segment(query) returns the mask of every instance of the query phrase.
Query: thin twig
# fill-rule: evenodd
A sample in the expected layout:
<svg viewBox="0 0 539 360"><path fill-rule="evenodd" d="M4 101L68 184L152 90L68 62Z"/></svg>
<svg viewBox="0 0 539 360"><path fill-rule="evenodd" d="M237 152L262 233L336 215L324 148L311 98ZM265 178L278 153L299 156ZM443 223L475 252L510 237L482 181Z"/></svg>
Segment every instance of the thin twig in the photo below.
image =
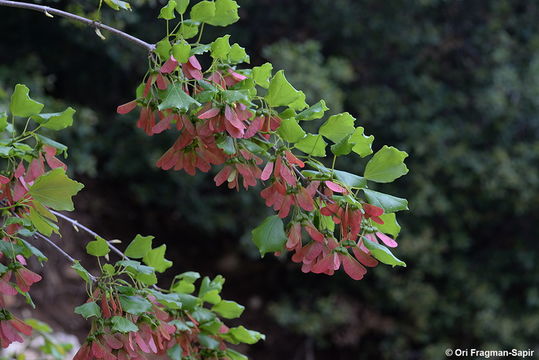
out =
<svg viewBox="0 0 539 360"><path fill-rule="evenodd" d="M63 214L53 210L50 210L53 214L71 223L72 225L85 231L91 235L95 238L99 237L105 239L105 238L101 236L92 230L85 226L81 224L76 220L69 217ZM125 254L113 245L112 245L110 241L107 241L109 248L121 257L125 259L129 259Z"/></svg>
<svg viewBox="0 0 539 360"><path fill-rule="evenodd" d="M77 260L75 259L50 239L40 233L36 233L33 237L39 238L45 241L59 252L71 262L76 264ZM97 279L93 275L89 274L90 279L95 282Z"/></svg>
<svg viewBox="0 0 539 360"><path fill-rule="evenodd" d="M0 6L27 9L41 12L47 15L55 15L83 23L91 27L108 31L136 45L145 49L149 52L155 51L155 45L146 42L140 39L115 28L87 18L64 11L46 6L22 2L6 0L0 0Z"/></svg>
<svg viewBox="0 0 539 360"><path fill-rule="evenodd" d="M316 189L316 193L324 200L332 203L334 201L331 199L326 195L320 191L321 190ZM296 166L292 165L293 170L299 175L302 180L307 181L313 181L308 179L307 179Z"/></svg>
<svg viewBox="0 0 539 360"><path fill-rule="evenodd" d="M34 236L37 238L42 238L40 239L44 240L52 246L57 250L71 262L76 262L77 260L75 259L67 253L50 239L40 233L36 233Z"/></svg>
<svg viewBox="0 0 539 360"><path fill-rule="evenodd" d="M99 235L95 232L87 227L81 224L76 220L56 211L49 209L51 213L69 222L74 226L80 228L88 233L94 237L99 237L105 239ZM111 250L118 254L118 255L124 259L129 260L129 258L121 251L113 245L112 245L110 241L107 241L107 244ZM165 290L155 285L151 286L156 290L161 291Z"/></svg>

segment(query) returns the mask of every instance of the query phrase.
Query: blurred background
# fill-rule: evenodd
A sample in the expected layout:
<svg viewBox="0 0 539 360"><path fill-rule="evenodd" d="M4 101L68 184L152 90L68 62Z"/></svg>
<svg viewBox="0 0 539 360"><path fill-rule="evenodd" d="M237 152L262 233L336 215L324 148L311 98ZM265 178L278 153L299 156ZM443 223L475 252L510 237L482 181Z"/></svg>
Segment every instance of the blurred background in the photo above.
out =
<svg viewBox="0 0 539 360"><path fill-rule="evenodd" d="M0 8L0 102L8 102L7 93L15 83L27 83L35 97L60 110L68 104L78 109L75 127L62 133L59 139L70 147L69 163L75 177L87 186L77 198L75 217L106 237L130 240L138 233L155 235L167 248L176 266L168 274L194 270L212 276L221 273L226 277L224 296L248 306L241 323L268 335L265 342L244 350L254 359L328 360L347 359L441 359L446 348L534 349L539 353L539 227L539 2L524 0L314 0L239 0L241 21L227 29L208 29L204 36L208 41L227 32L250 53L252 66L271 60L275 68L285 68L292 83L306 92L310 104L324 97L334 113L345 110L357 116L366 133L375 135L375 150L388 143L408 152L410 173L382 190L409 200L410 210L398 217L403 229L395 255L407 262L408 268L378 267L357 283L341 273L333 277L302 273L296 264L270 256L261 260L250 241L250 231L269 213L256 192L238 193L214 186L211 174L191 177L183 173L162 172L154 167L154 162L173 140L168 134L148 137L135 127L135 115L118 117L114 108L132 99L147 65L145 52L110 36L102 42L91 29L24 10ZM87 323L71 311L84 301L84 291L64 260L41 243L50 260L42 271L46 279L35 286L37 312L21 307L22 313L48 321L56 330L84 337ZM103 12L103 21L151 42L159 41L165 26L155 20L161 3L149 0L134 3L135 13ZM64 247L77 257L84 257L83 246L88 239L65 225ZM45 4L77 12L95 10L93 1L49 1ZM364 164L356 158L337 166L361 175Z"/></svg>

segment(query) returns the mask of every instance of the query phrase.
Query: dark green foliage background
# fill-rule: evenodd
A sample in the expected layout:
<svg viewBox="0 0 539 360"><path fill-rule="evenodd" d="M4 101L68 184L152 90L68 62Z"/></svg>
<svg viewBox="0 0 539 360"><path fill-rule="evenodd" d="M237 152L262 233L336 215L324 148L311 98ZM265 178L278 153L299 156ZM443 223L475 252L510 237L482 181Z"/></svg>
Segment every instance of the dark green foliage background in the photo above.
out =
<svg viewBox="0 0 539 360"><path fill-rule="evenodd" d="M389 0L240 0L242 20L227 31L250 52L253 66L269 59L278 67L288 69L291 81L310 95L310 104L324 97L335 111L345 110L358 115L360 125L376 137L374 148L388 143L408 152L409 175L383 190L409 199L411 211L399 217L403 230L396 255L408 262L408 269L376 268L363 281L355 282L341 275L331 278L303 273L288 261L266 258L260 261L249 242L249 230L270 213L256 195L214 188L211 175L192 178L185 174L164 173L152 167L155 160L174 140L170 135L147 137L134 127L135 117L116 117L115 106L130 100L147 64L144 52L111 37L104 43L88 29L21 10L0 8L0 87L7 92L17 81L29 84L35 97L79 108L78 124L60 139L71 147L70 163L91 194L80 207L109 235L130 237L138 232L154 234L168 245L179 271L192 268L210 274L223 273L227 278L226 297L241 300L248 308L245 318L249 327L268 333L268 341L251 349L253 359L274 359L281 355L288 359L440 359L445 348L539 349L539 269L538 265L539 173L539 4L534 1ZM157 2L136 4L136 15L105 12L103 19L149 41L157 41L163 29L156 25ZM361 175L364 165L357 157L338 165ZM53 6L75 9L83 4L49 2ZM226 31L218 28L205 34L207 40Z"/></svg>

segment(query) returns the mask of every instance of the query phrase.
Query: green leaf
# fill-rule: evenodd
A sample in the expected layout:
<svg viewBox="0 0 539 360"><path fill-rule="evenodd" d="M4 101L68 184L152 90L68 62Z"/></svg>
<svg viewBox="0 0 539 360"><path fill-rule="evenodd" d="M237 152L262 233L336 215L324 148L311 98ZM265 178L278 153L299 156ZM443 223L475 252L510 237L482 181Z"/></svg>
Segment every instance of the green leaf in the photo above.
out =
<svg viewBox="0 0 539 360"><path fill-rule="evenodd" d="M218 91L214 91L204 90L206 91L202 91L194 95L195 100L196 100L201 103L211 102L215 97L217 95Z"/></svg>
<svg viewBox="0 0 539 360"><path fill-rule="evenodd" d="M6 241L0 241L0 252L5 255L3 256L8 256L9 258L13 258L17 255L22 254L22 249L20 246L10 242Z"/></svg>
<svg viewBox="0 0 539 360"><path fill-rule="evenodd" d="M217 146L226 153L225 154L229 155L233 155L237 152L234 139L228 136L227 136L217 143Z"/></svg>
<svg viewBox="0 0 539 360"><path fill-rule="evenodd" d="M221 275L217 275L212 281L209 277L204 277L201 283L199 291L199 297L201 297L202 298L205 294L215 290L218 294L221 292L223 284L224 284L225 280ZM220 301L220 300L216 302L214 303L216 303Z"/></svg>
<svg viewBox="0 0 539 360"><path fill-rule="evenodd" d="M70 267L73 268L82 279L86 282L90 282L91 277L89 272L77 261Z"/></svg>
<svg viewBox="0 0 539 360"><path fill-rule="evenodd" d="M349 135L353 133L355 129L354 124L355 118L346 112L340 114L331 116L320 128L319 131L320 134L331 140L335 143L339 143L342 139Z"/></svg>
<svg viewBox="0 0 539 360"><path fill-rule="evenodd" d="M395 148L384 145L369 161L366 167L364 176L368 179L380 183L385 183L390 182L408 173L408 169L404 163L404 159L408 156L408 154Z"/></svg>
<svg viewBox="0 0 539 360"><path fill-rule="evenodd" d="M248 360L248 357L232 349L227 349L225 352L226 356L232 360Z"/></svg>
<svg viewBox="0 0 539 360"><path fill-rule="evenodd" d="M324 157L326 156L325 147L326 149L327 143L323 139L321 135L307 134L307 136L300 140L295 144L295 148L305 153L313 156Z"/></svg>
<svg viewBox="0 0 539 360"><path fill-rule="evenodd" d="M230 104L237 102L241 102L245 104L249 104L250 101L249 94L248 90L225 90L220 92L222 96L224 101Z"/></svg>
<svg viewBox="0 0 539 360"><path fill-rule="evenodd" d="M406 267L406 263L402 261L395 257L389 249L385 246L371 241L366 238L363 238L363 243L367 248L370 252L372 256L381 262L388 265L395 266L401 266Z"/></svg>
<svg viewBox="0 0 539 360"><path fill-rule="evenodd" d="M75 113L77 111L70 107L69 107L62 112L56 113L52 113L33 115L31 118L35 121L43 125L43 127L54 130L61 130L73 125L73 116Z"/></svg>
<svg viewBox="0 0 539 360"><path fill-rule="evenodd" d="M27 144L18 142L17 142L13 144L13 146L15 154L26 159L28 161L29 161L33 160L33 156L29 155L35 150L32 147Z"/></svg>
<svg viewBox="0 0 539 360"><path fill-rule="evenodd" d="M250 62L250 58L247 54L245 50L246 49L242 47L238 44L236 43L232 45L232 46L229 53L228 61L234 64L243 63L243 62L248 63Z"/></svg>
<svg viewBox="0 0 539 360"><path fill-rule="evenodd" d="M383 209L385 213L391 213L396 212L402 210L408 210L408 203L406 199L400 198L394 196L379 192L367 189L362 189L364 192L368 202L373 205L377 206Z"/></svg>
<svg viewBox="0 0 539 360"><path fill-rule="evenodd" d="M301 92L297 90L289 83L284 74L284 70L279 70L274 76L271 80L270 83L267 94L266 94L265 98L268 104L272 107L285 106L289 105L293 103L300 98Z"/></svg>
<svg viewBox="0 0 539 360"><path fill-rule="evenodd" d="M237 302L223 300L212 307L211 310L219 314L224 318L229 319L234 319L240 317L243 312L245 307L241 305L236 303Z"/></svg>
<svg viewBox="0 0 539 360"><path fill-rule="evenodd" d="M190 283L193 283L200 278L200 274L198 272L189 271L178 275L177 274L175 278L180 279L186 281Z"/></svg>
<svg viewBox="0 0 539 360"><path fill-rule="evenodd" d="M103 273L107 275L112 276L116 274L116 270L114 266L110 264L106 264L104 265L103 266Z"/></svg>
<svg viewBox="0 0 539 360"><path fill-rule="evenodd" d="M320 220L321 230L326 229L328 229L332 234L335 230L335 224L332 217L330 216L328 216L320 215Z"/></svg>
<svg viewBox="0 0 539 360"><path fill-rule="evenodd" d="M259 250L262 257L267 253L281 251L287 240L284 230L284 225L282 220L276 215L267 217L256 229L252 230L252 240Z"/></svg>
<svg viewBox="0 0 539 360"><path fill-rule="evenodd" d="M89 255L92 255L98 257L107 255L110 251L110 249L106 240L100 237L96 237L96 240L89 242L86 246L86 250Z"/></svg>
<svg viewBox="0 0 539 360"><path fill-rule="evenodd" d="M376 224L376 226L380 232L384 232L383 233L392 235L393 237L397 237L400 232L401 228L401 227L397 221L395 213L384 213L379 217L383 220L384 224Z"/></svg>
<svg viewBox="0 0 539 360"><path fill-rule="evenodd" d="M164 244L148 252L144 255L143 260L145 264L154 268L158 272L163 272L167 269L172 266L173 263L164 257L166 250L166 245Z"/></svg>
<svg viewBox="0 0 539 360"><path fill-rule="evenodd" d="M175 345L167 350L167 354L170 358L172 360L182 360L182 357L183 351L179 344L175 344Z"/></svg>
<svg viewBox="0 0 539 360"><path fill-rule="evenodd" d="M182 293L189 294L194 292L195 288L193 284L196 280L200 278L200 274L196 272L186 272L175 276L174 280L181 280L175 284L171 290L178 293Z"/></svg>
<svg viewBox="0 0 539 360"><path fill-rule="evenodd" d="M176 0L176 10L178 13L183 15L185 12L190 2L189 0Z"/></svg>
<svg viewBox="0 0 539 360"><path fill-rule="evenodd" d="M334 175L337 180L338 180L343 184L350 188L364 188L367 184L367 180L364 178L357 175L353 174L343 171L338 170L334 170Z"/></svg>
<svg viewBox="0 0 539 360"><path fill-rule="evenodd" d="M180 63L187 63L188 60L190 56L191 48L190 44L184 41L183 41L178 44L173 45L172 48L172 54L176 60Z"/></svg>
<svg viewBox="0 0 539 360"><path fill-rule="evenodd" d="M352 151L353 151L362 157L372 154L372 144L374 140L374 135L366 136L364 133L364 127L357 127L351 137L350 142L354 144Z"/></svg>
<svg viewBox="0 0 539 360"><path fill-rule="evenodd" d="M136 315L140 315L148 311L152 308L152 304L147 300L139 296L132 296L120 295L120 302L124 311L131 314Z"/></svg>
<svg viewBox="0 0 539 360"><path fill-rule="evenodd" d="M191 314L194 319L200 323L204 323L212 321L216 318L215 314L209 310L204 308L199 308L194 311Z"/></svg>
<svg viewBox="0 0 539 360"><path fill-rule="evenodd" d="M290 108L288 108L279 113L279 117L282 119L286 119L295 118L297 115L296 111Z"/></svg>
<svg viewBox="0 0 539 360"><path fill-rule="evenodd" d="M231 50L231 46L229 42L230 36L231 35L227 35L218 38L212 43L211 48L211 57L215 59L223 60L227 60L229 54Z"/></svg>
<svg viewBox="0 0 539 360"><path fill-rule="evenodd" d="M213 335L217 335L219 334L219 330L222 328L223 324L218 318L215 319L200 326L200 328L204 333L208 333Z"/></svg>
<svg viewBox="0 0 539 360"><path fill-rule="evenodd" d="M0 145L0 157L6 158L11 157L12 154L14 150L15 149L11 146Z"/></svg>
<svg viewBox="0 0 539 360"><path fill-rule="evenodd" d="M34 201L33 204L32 203L34 209L42 216L46 218L55 222L59 221L58 220L56 216L52 213L51 214L50 210L45 207L40 203L36 201Z"/></svg>
<svg viewBox="0 0 539 360"><path fill-rule="evenodd" d="M269 88L270 84L270 78L272 73L273 67L274 66L270 63L266 63L261 66L257 66L252 69L252 75L254 80L256 84L264 88Z"/></svg>
<svg viewBox="0 0 539 360"><path fill-rule="evenodd" d="M222 301L222 299L219 294L220 292L220 290L210 290L200 297L204 302L207 302L212 304L216 304Z"/></svg>
<svg viewBox="0 0 539 360"><path fill-rule="evenodd" d="M195 286L191 283L182 280L174 284L174 287L170 290L177 293L192 294L195 290Z"/></svg>
<svg viewBox="0 0 539 360"><path fill-rule="evenodd" d="M193 6L191 10L190 15L191 19L196 21L203 22L207 22L215 16L216 12L216 4L210 1L201 1Z"/></svg>
<svg viewBox="0 0 539 360"><path fill-rule="evenodd" d="M320 100L320 101L300 113L295 117L299 121L306 121L311 120L323 118L325 111L329 110L324 100Z"/></svg>
<svg viewBox="0 0 539 360"><path fill-rule="evenodd" d="M147 285L152 285L157 283L157 278L155 274L155 269L149 266L142 265L140 262L132 260L124 260L117 262L118 265L125 266L129 272L134 275L135 279Z"/></svg>
<svg viewBox="0 0 539 360"><path fill-rule="evenodd" d="M40 113L44 106L44 105L34 100L29 97L29 90L26 86L21 84L17 84L11 97L10 107L10 111L12 115L22 117L28 117Z"/></svg>
<svg viewBox="0 0 539 360"><path fill-rule="evenodd" d="M159 110L171 109L176 109L180 111L188 111L191 106L200 106L201 104L197 101L184 92L180 84L173 84L169 86L164 95L164 99L158 107Z"/></svg>
<svg viewBox="0 0 539 360"><path fill-rule="evenodd" d="M204 45L199 45L193 48L191 52L192 55L201 55L211 50L211 44L202 44ZM197 82L200 82L205 80L197 80Z"/></svg>
<svg viewBox="0 0 539 360"><path fill-rule="evenodd" d="M131 8L130 4L124 1L118 0L105 0L105 2L108 6L117 11L121 10L119 9L127 10L131 10Z"/></svg>
<svg viewBox="0 0 539 360"><path fill-rule="evenodd" d="M232 0L215 0L215 16L206 22L211 25L216 26L227 26L233 24L239 20L238 10L239 6L236 1Z"/></svg>
<svg viewBox="0 0 539 360"><path fill-rule="evenodd" d="M2 275L6 273L9 269L8 267L0 263L0 274Z"/></svg>
<svg viewBox="0 0 539 360"><path fill-rule="evenodd" d="M170 43L167 38L166 38L156 43L156 52L162 61L169 59L170 53L172 47Z"/></svg>
<svg viewBox="0 0 539 360"><path fill-rule="evenodd" d="M100 308L97 304L96 302L89 302L82 305L78 306L74 309L74 312L82 316L86 319L93 317L101 318L101 312Z"/></svg>
<svg viewBox="0 0 539 360"><path fill-rule="evenodd" d="M34 207L31 207L28 216L28 218L36 229L38 231L44 235L49 236L54 232L58 232L58 226L46 218L41 215Z"/></svg>
<svg viewBox="0 0 539 360"><path fill-rule="evenodd" d="M174 9L175 11L176 5L176 1L172 0L169 0L166 6L162 7L160 11L160 13L158 17L159 18L167 20L171 20L175 18Z"/></svg>
<svg viewBox="0 0 539 360"><path fill-rule="evenodd" d="M28 318L23 321L37 331L44 333L50 333L53 331L51 327L47 324L36 319L30 318Z"/></svg>
<svg viewBox="0 0 539 360"><path fill-rule="evenodd" d="M27 258L28 258L33 255L34 256L41 262L44 262L48 260L48 259L39 249L35 247L27 241L23 239L20 239L20 240L22 244L23 255Z"/></svg>
<svg viewBox="0 0 539 360"><path fill-rule="evenodd" d="M131 242L128 246L125 251L125 256L136 259L145 257L146 252L147 254L152 248L152 242L154 238L153 236L144 236L137 234L135 238Z"/></svg>
<svg viewBox="0 0 539 360"><path fill-rule="evenodd" d="M158 301L165 306L171 309L181 309L182 307L182 300L178 294L171 293L167 294L162 293L158 291L153 290L149 290L149 291L156 299ZM194 298L197 299L199 298Z"/></svg>
<svg viewBox="0 0 539 360"><path fill-rule="evenodd" d="M181 303L181 309L184 310L190 311L194 311L196 307L202 305L203 301L197 297L191 295L185 294L173 294L173 295L177 296Z"/></svg>
<svg viewBox="0 0 539 360"><path fill-rule="evenodd" d="M350 142L351 135L348 135L342 139L337 143L332 145L330 148L333 154L337 156L341 156L350 154L351 153L354 146L354 144Z"/></svg>
<svg viewBox="0 0 539 360"><path fill-rule="evenodd" d="M306 133L294 118L290 118L282 120L281 124L277 131L278 134L286 141L291 143L295 143L301 139L305 137Z"/></svg>
<svg viewBox="0 0 539 360"><path fill-rule="evenodd" d="M38 177L33 185L29 189L30 195L37 201L56 210L64 210L71 211L75 209L71 198L79 192L84 186L84 185L68 178L63 168L56 168Z"/></svg>
<svg viewBox="0 0 539 360"><path fill-rule="evenodd" d="M242 326L238 326L240 327L231 328L228 334L232 335L233 338L239 342L249 344L254 344L260 340L264 340L265 336L260 333L255 331L249 330Z"/></svg>
<svg viewBox="0 0 539 360"><path fill-rule="evenodd" d="M216 350L219 346L220 342L215 339L207 335L201 334L199 334L198 337L200 343L202 347L213 350Z"/></svg>
<svg viewBox="0 0 539 360"><path fill-rule="evenodd" d="M306 100L306 96L304 92L302 91L298 91L298 95L297 99L287 106L296 111L300 111L307 108L308 106L308 104L304 101Z"/></svg>
<svg viewBox="0 0 539 360"><path fill-rule="evenodd" d="M134 323L127 319L122 317L117 316L113 316L111 319L112 326L111 329L116 332L126 333L131 332L135 332L139 330L137 326Z"/></svg>
<svg viewBox="0 0 539 360"><path fill-rule="evenodd" d="M43 136L39 134L36 134L37 137L41 143L51 146L55 148L60 152L64 152L65 153L67 151L68 147L47 137Z"/></svg>
<svg viewBox="0 0 539 360"><path fill-rule="evenodd" d="M198 34L199 30L199 27L198 23L190 20L184 20L180 26L180 28L178 32L179 35L185 39L189 39L194 37Z"/></svg>
<svg viewBox="0 0 539 360"><path fill-rule="evenodd" d="M8 124L7 120L8 118L7 113L5 112L0 112L0 132L5 130L7 128Z"/></svg>

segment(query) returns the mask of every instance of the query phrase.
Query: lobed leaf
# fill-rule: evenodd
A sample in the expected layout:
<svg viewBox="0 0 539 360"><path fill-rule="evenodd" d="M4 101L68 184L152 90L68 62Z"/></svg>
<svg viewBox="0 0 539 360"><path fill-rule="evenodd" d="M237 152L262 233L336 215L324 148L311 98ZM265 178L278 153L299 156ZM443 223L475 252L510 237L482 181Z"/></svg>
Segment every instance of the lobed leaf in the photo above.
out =
<svg viewBox="0 0 539 360"><path fill-rule="evenodd" d="M284 225L282 220L276 215L267 217L256 229L252 230L252 240L259 250L262 257L269 252L276 252L282 250L287 240L284 230Z"/></svg>
<svg viewBox="0 0 539 360"><path fill-rule="evenodd" d="M408 156L408 154L395 148L384 145L369 161L366 167L364 176L368 179L376 182L383 183L391 182L396 179L408 173L408 169L403 160Z"/></svg>
<svg viewBox="0 0 539 360"><path fill-rule="evenodd" d="M37 201L38 201L44 205L57 210L64 210L71 211L75 209L71 198L78 193L84 186L84 185L68 178L63 168L56 168L38 177L34 183L29 189L29 194Z"/></svg>
<svg viewBox="0 0 539 360"><path fill-rule="evenodd" d="M12 115L22 117L28 117L40 113L44 106L44 105L34 100L29 97L29 88L21 84L17 84L11 97L10 107L10 111Z"/></svg>

